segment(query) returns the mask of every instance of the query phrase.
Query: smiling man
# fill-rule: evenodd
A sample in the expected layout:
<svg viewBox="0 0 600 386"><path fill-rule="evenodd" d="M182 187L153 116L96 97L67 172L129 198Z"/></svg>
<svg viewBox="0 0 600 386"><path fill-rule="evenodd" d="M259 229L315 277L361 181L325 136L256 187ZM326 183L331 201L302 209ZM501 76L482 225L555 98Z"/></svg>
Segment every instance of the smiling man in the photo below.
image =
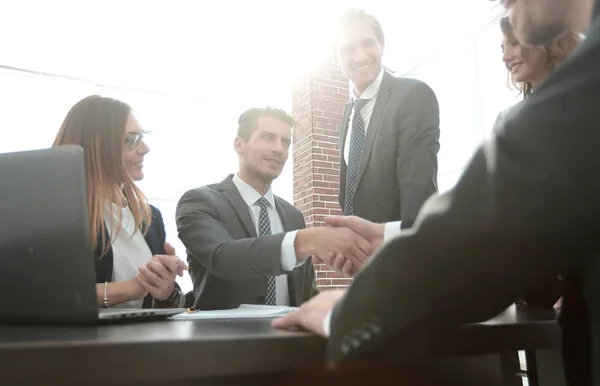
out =
<svg viewBox="0 0 600 386"><path fill-rule="evenodd" d="M177 206L176 219L179 237L187 249L190 275L193 281L196 309L220 309L235 308L242 304L288 305L297 306L316 293L313 267L309 256L334 251L356 261L364 260L373 250L372 244L351 230L344 228L306 228L301 212L284 200L274 195L271 187L273 180L279 176L288 158L294 121L285 111L272 108L254 108L243 113L238 120L239 127L234 147L239 159L239 171L219 183L191 190L183 195Z"/></svg>
<svg viewBox="0 0 600 386"><path fill-rule="evenodd" d="M355 215L377 222L402 221L402 228L411 226L424 202L437 191L437 153L439 149L439 109L435 94L427 85L419 80L395 77L385 70L382 65L385 43L383 30L375 17L357 9L351 9L342 14L335 43L337 60L344 74L350 79L352 97L344 112L340 138L341 160L339 201L345 215Z"/></svg>
<svg viewBox="0 0 600 386"><path fill-rule="evenodd" d="M328 337L328 359L334 363L363 357L381 346L400 351L405 347L418 347L436 332L458 328L465 323L490 319L511 305L517 297L563 275L563 311L560 316L565 374L569 385L600 385L600 185L597 180L600 173L600 108L600 0L596 0L593 22L590 27L592 0L514 0L504 2L510 9L511 20L520 38L527 43L546 43L568 31L587 31L587 37L569 59L560 65L523 105L475 154L454 189L427 202L412 229L386 242L364 267L348 290L320 294L296 311L274 321L274 327L285 328L299 325ZM329 219L330 225L348 226L369 239L385 240L384 227L354 216Z"/></svg>

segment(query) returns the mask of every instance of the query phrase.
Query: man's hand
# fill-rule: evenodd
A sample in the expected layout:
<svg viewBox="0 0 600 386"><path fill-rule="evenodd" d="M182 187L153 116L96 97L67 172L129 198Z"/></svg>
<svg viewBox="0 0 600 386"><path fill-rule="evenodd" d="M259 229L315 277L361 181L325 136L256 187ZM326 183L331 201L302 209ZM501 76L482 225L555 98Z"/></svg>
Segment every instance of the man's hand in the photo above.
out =
<svg viewBox="0 0 600 386"><path fill-rule="evenodd" d="M333 216L325 218L326 224L331 227L346 228L350 229L360 235L371 244L371 252L363 259L359 261L348 259L343 253L327 252L326 254L316 255L320 263L324 264L348 277L352 277L356 275L361 268L366 258L369 258L373 251L380 246L383 240L385 228L385 224L376 224L356 216Z"/></svg>
<svg viewBox="0 0 600 386"><path fill-rule="evenodd" d="M335 305L346 294L346 289L340 290L330 290L321 293L302 305L299 310L289 313L284 316L273 321L272 326L276 328L285 329L296 327L302 327L308 330L325 337L324 325L324 321L328 313L332 310Z"/></svg>
<svg viewBox="0 0 600 386"><path fill-rule="evenodd" d="M385 224L377 224L356 216L331 216L324 219L324 220L327 225L333 227L345 227L350 229L360 235L371 243L374 250L381 245L383 241L385 229Z"/></svg>
<svg viewBox="0 0 600 386"><path fill-rule="evenodd" d="M295 242L296 255L300 257L304 257L312 255L322 259L327 256L330 252L336 255L341 255L348 259L354 264L360 266L374 250L372 244L363 237L348 228L316 227L299 230L297 234Z"/></svg>
<svg viewBox="0 0 600 386"><path fill-rule="evenodd" d="M356 264L356 267L351 260L347 259L342 255L330 252L321 257L317 256L313 257L313 264L322 264L337 271L341 273L347 277L352 277L357 274L362 266L362 262Z"/></svg>

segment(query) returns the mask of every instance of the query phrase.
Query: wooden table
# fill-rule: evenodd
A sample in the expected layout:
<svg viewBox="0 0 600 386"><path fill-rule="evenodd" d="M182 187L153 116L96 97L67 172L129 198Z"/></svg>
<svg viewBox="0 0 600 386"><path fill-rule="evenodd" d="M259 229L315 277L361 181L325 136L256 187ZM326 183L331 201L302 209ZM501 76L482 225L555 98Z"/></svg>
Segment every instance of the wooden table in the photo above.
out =
<svg viewBox="0 0 600 386"><path fill-rule="evenodd" d="M244 386L251 384L264 384L269 375L289 374L324 368L326 349L325 340L304 332L279 331L271 328L269 319L238 319L232 320L167 321L101 326L76 327L67 326L0 325L0 385L34 384L39 385L105 385L112 384L177 385L198 384L192 380L202 380L206 384L216 384L220 381L244 382ZM440 357L474 355L522 349L555 349L559 347L560 333L552 312L510 309L503 314L485 323L466 325L454 336L449 336L437 345L430 345L424 355L431 358ZM411 360L411 352L395 353L402 360Z"/></svg>

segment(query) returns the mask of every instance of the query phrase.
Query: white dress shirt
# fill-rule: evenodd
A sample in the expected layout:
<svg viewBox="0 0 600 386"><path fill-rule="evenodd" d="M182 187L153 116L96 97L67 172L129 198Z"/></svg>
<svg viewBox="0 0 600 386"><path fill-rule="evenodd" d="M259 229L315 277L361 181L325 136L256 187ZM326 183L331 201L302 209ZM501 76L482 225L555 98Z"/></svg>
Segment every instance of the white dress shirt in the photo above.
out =
<svg viewBox="0 0 600 386"><path fill-rule="evenodd" d="M113 267L112 280L115 282L124 282L132 279L139 273L138 266L146 266L148 262L153 258L152 253L141 232L135 225L135 220L129 207L124 208L120 208L113 203L108 202L105 206L105 222L107 229L112 241L111 246L113 254ZM143 299L124 302L114 307L135 308L142 308ZM117 230L112 228L118 225L119 215L121 211L122 219L122 224L117 235Z"/></svg>
<svg viewBox="0 0 600 386"><path fill-rule="evenodd" d="M344 145L344 159L347 165L349 155L350 141L352 133L354 106L354 102L357 98L369 100L362 108L360 111L361 116L363 120L365 135L367 131L381 85L383 79L384 71L383 67L382 67L379 74L371 84L367 88L358 98L354 92L355 87L352 84L352 107L350 113L350 117Z"/></svg>
<svg viewBox="0 0 600 386"><path fill-rule="evenodd" d="M252 187L245 182L236 174L235 174L232 180L249 209L257 234L259 234L259 219L260 207L257 202L262 196ZM286 233L281 246L281 263L282 269L286 272L291 272L294 268L303 264L305 260L297 262L294 245L297 230ZM269 205L267 210L271 227L271 234L284 233L284 228L281 219L275 205L274 196L270 187L264 196L267 200ZM290 304L287 275L283 274L276 277L276 305L282 305L289 306Z"/></svg>
<svg viewBox="0 0 600 386"><path fill-rule="evenodd" d="M363 107L360 111L364 123L365 137L374 108L384 75L384 69L382 67L378 75L372 83L365 90L360 97L362 99L370 99ZM349 149L352 132L352 125L354 105L352 105L346 137L343 151L344 161L348 164ZM385 228L386 237L391 238L399 232L401 221L386 223ZM359 99L354 92L355 87L351 83L352 95L352 102L357 99Z"/></svg>

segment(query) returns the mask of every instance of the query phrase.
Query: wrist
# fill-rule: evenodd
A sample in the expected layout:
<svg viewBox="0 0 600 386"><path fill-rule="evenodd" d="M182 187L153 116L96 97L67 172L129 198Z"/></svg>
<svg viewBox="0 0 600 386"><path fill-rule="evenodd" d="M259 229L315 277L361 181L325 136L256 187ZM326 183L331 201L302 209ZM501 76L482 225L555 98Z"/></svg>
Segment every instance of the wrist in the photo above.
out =
<svg viewBox="0 0 600 386"><path fill-rule="evenodd" d="M145 295L145 294L141 286L136 280L137 279L133 278L125 282L126 289L125 294L126 292L127 301L138 300L142 299Z"/></svg>
<svg viewBox="0 0 600 386"><path fill-rule="evenodd" d="M166 308L173 307L174 304L178 304L182 295L181 291L180 291L176 288L171 292L170 292L168 297L164 299L153 299L153 307L158 308Z"/></svg>
<svg viewBox="0 0 600 386"><path fill-rule="evenodd" d="M378 238L383 239L385 235L386 224L384 223L375 223L374 226L374 233L376 234L376 238Z"/></svg>
<svg viewBox="0 0 600 386"><path fill-rule="evenodd" d="M313 236L316 230L315 228L306 228L298 231L295 238L294 243L294 247L297 258L297 260L302 260L307 258L307 257L315 254L314 240Z"/></svg>
<svg viewBox="0 0 600 386"><path fill-rule="evenodd" d="M156 298L154 299L160 302L166 302L172 297L175 292L176 294L177 289L174 282L168 287L168 289L163 293L165 293L164 297L160 298Z"/></svg>

